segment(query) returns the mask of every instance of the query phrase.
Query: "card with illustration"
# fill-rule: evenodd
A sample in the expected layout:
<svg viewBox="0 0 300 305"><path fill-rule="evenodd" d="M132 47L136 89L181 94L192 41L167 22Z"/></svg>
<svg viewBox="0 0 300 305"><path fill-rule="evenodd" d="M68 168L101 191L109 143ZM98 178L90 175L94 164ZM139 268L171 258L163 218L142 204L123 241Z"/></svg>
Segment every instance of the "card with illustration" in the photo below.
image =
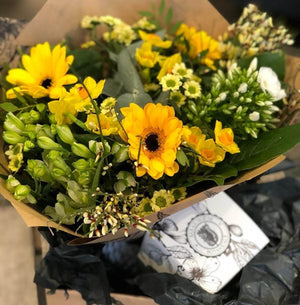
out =
<svg viewBox="0 0 300 305"><path fill-rule="evenodd" d="M159 233L159 237L150 237L148 232L145 236L139 253L139 257L144 264L152 266L157 272L166 272L179 275L189 279L205 290L211 293L216 293L223 287L262 249L267 245L269 241L267 237L253 221L226 193L222 192L211 198L207 199L177 213L163 219L153 227Z"/></svg>

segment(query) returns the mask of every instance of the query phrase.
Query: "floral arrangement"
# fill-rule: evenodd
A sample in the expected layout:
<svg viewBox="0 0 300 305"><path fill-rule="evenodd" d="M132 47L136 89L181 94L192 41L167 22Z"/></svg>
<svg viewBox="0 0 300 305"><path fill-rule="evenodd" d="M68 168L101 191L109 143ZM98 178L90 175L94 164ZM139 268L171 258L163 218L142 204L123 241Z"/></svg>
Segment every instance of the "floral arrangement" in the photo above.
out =
<svg viewBox="0 0 300 305"><path fill-rule="evenodd" d="M288 150L300 140L299 125L287 126L295 112L291 111L291 105L296 109L297 96L294 89L283 82L285 68L283 46L292 44L293 40L285 27L273 25L272 19L252 5L245 8L240 19L229 27L222 37L215 39L204 32L179 21L171 27L172 7L167 10L162 0L157 12L142 11L142 18L132 25L112 16L85 16L81 24L90 38L78 48L74 48L68 39L55 46L45 42L30 48L29 54L23 53L19 68L6 68L6 76L1 78L3 96L0 105L2 110L4 150L8 165L2 177L7 188L16 199L28 204L57 223L69 226L75 232L90 237L99 237L123 229L126 237L130 225L143 230L148 229L147 216L180 201L193 191L204 189L214 184L221 185L241 172L261 165ZM165 16L163 25L159 21Z"/></svg>

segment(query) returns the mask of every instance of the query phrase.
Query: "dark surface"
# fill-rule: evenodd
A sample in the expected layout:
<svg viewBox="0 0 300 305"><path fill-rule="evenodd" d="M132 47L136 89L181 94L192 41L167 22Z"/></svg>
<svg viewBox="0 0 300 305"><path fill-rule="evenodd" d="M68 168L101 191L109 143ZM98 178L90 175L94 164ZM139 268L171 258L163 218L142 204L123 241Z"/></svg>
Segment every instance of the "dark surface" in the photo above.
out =
<svg viewBox="0 0 300 305"><path fill-rule="evenodd" d="M230 189L228 193L260 227L270 239L269 245L256 256L234 279L217 294L209 294L188 280L175 275L154 272L140 263L137 256L141 240L112 242L90 246L68 246L69 236L58 231L53 237L46 231L42 232L51 246L49 251L36 272L35 281L38 285L54 290L60 288L78 290L89 304L112 304L109 295L110 291L115 292L150 296L160 305L186 305L215 304L240 305L244 304L285 305L300 304L300 178L286 178L281 180L264 184L246 183Z"/></svg>

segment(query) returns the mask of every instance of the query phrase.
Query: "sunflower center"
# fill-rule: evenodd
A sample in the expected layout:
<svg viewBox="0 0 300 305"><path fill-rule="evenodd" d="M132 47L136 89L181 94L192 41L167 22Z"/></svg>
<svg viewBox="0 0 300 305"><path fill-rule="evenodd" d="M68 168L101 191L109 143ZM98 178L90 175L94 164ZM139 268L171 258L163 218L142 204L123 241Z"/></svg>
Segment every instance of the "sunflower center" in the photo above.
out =
<svg viewBox="0 0 300 305"><path fill-rule="evenodd" d="M145 146L148 151L154 152L158 150L160 146L159 143L159 138L157 134L155 133L151 133L147 135L145 139Z"/></svg>
<svg viewBox="0 0 300 305"><path fill-rule="evenodd" d="M50 87L51 87L52 84L52 80L48 78L47 78L43 80L41 84L41 86L47 89Z"/></svg>

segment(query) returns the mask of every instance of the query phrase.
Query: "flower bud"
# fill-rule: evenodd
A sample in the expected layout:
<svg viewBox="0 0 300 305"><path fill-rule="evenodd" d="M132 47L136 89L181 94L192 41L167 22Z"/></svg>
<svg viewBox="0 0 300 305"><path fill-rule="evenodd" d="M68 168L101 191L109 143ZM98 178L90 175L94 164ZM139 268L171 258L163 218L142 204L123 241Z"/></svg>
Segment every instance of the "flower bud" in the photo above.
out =
<svg viewBox="0 0 300 305"><path fill-rule="evenodd" d="M91 175L90 171L86 171L81 173L80 174L77 178L78 183L81 185L86 186L84 185L89 185L91 182Z"/></svg>
<svg viewBox="0 0 300 305"><path fill-rule="evenodd" d="M46 105L42 103L40 103L36 105L36 109L40 112L42 112L46 109Z"/></svg>
<svg viewBox="0 0 300 305"><path fill-rule="evenodd" d="M43 161L39 160L29 159L27 162L27 167L26 169L29 175L31 175L34 179L38 179L44 182L51 182L53 179L51 177L49 170Z"/></svg>
<svg viewBox="0 0 300 305"><path fill-rule="evenodd" d="M58 125L60 126L56 126L57 132L60 139L65 143L72 145L75 140L72 133L70 129L67 125Z"/></svg>
<svg viewBox="0 0 300 305"><path fill-rule="evenodd" d="M24 199L29 195L30 195L30 191L31 191L30 187L28 185L24 185L18 184L20 185L17 185L15 189L14 194L15 199L19 200L23 200Z"/></svg>
<svg viewBox="0 0 300 305"><path fill-rule="evenodd" d="M25 126L21 120L12 113L10 112L8 113L7 114L4 123L4 129L8 131L13 131L19 134L21 134Z"/></svg>
<svg viewBox="0 0 300 305"><path fill-rule="evenodd" d="M90 140L89 143L89 149L94 153L97 155L102 153L103 151L103 144L102 142L98 142L93 140Z"/></svg>
<svg viewBox="0 0 300 305"><path fill-rule="evenodd" d="M50 138L45 136L40 136L39 138L38 136L37 142L38 146L43 149L48 150L63 150L62 146L55 142Z"/></svg>
<svg viewBox="0 0 300 305"><path fill-rule="evenodd" d="M6 143L10 144L14 144L23 143L25 140L25 138L21 136L17 133L13 131L4 131L3 134L3 138Z"/></svg>
<svg viewBox="0 0 300 305"><path fill-rule="evenodd" d="M114 158L114 162L121 163L129 159L128 151L128 147L124 146L122 147L115 153Z"/></svg>
<svg viewBox="0 0 300 305"><path fill-rule="evenodd" d="M80 159L72 163L73 167L78 170L81 171L87 170L89 167L89 162L84 159Z"/></svg>
<svg viewBox="0 0 300 305"><path fill-rule="evenodd" d="M74 142L71 147L72 152L76 155L85 158L94 158L95 156L87 147L82 144Z"/></svg>
<svg viewBox="0 0 300 305"><path fill-rule="evenodd" d="M49 125L43 124L45 125L36 125L36 130L37 138L43 136L50 137L48 138L53 138L53 136L51 128Z"/></svg>
<svg viewBox="0 0 300 305"><path fill-rule="evenodd" d="M24 147L24 152L28 152L29 151L36 146L35 145L35 144L29 140L27 140L26 142L25 140Z"/></svg>
<svg viewBox="0 0 300 305"><path fill-rule="evenodd" d="M16 178L11 175L9 175L5 183L6 187L7 188L9 192L14 193L15 189L19 184L20 186L20 183Z"/></svg>
<svg viewBox="0 0 300 305"><path fill-rule="evenodd" d="M69 197L78 205L75 207L81 207L85 206L88 202L88 197L87 192L83 190L79 184L75 181L68 181L67 186L67 190Z"/></svg>

